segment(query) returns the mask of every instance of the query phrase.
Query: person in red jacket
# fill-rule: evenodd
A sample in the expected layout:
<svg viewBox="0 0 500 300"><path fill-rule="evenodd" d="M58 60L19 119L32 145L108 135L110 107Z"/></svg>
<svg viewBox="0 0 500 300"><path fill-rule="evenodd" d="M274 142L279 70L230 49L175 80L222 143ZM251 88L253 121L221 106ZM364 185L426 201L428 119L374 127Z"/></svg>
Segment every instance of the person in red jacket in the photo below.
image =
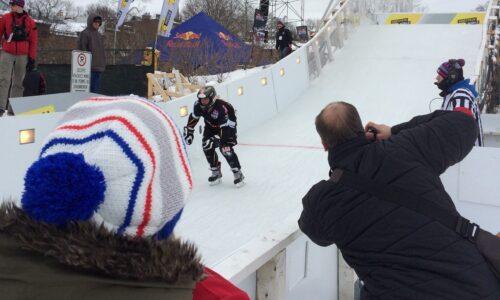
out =
<svg viewBox="0 0 500 300"><path fill-rule="evenodd" d="M24 10L25 0L10 0L11 12L4 15L0 20L0 38L2 45L2 50L0 53L0 116L4 114L8 109L8 114L12 114L12 110L8 102L9 97L21 97L23 94L23 82L26 71L34 69L37 47L38 37L36 25L33 19Z"/></svg>

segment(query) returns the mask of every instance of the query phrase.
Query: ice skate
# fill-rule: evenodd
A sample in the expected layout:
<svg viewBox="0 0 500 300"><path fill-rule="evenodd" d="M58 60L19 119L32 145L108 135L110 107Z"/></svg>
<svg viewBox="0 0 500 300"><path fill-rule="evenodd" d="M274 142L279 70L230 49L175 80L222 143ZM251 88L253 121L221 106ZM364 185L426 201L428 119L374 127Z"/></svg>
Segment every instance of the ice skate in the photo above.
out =
<svg viewBox="0 0 500 300"><path fill-rule="evenodd" d="M234 184L235 184L237 188L239 188L245 185L244 179L246 179L241 171L242 170L237 170L239 171L233 172L234 178Z"/></svg>
<svg viewBox="0 0 500 300"><path fill-rule="evenodd" d="M212 174L208 179L210 187L211 186L217 185L221 183L222 173L221 174L220 164L219 166L214 168L210 168L211 172L212 170Z"/></svg>

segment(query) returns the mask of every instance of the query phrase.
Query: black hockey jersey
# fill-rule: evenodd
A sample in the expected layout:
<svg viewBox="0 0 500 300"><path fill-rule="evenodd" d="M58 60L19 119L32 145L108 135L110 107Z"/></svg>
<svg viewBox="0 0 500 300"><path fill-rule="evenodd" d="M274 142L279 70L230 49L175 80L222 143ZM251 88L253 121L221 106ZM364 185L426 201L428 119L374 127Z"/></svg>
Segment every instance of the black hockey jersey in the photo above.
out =
<svg viewBox="0 0 500 300"><path fill-rule="evenodd" d="M234 108L230 103L220 99L216 99L213 105L207 109L203 109L199 99L194 105L193 112L190 114L187 127L194 128L197 124L200 118L203 117L205 123L205 127L209 129L213 132L218 132L221 141L230 140L235 140L236 134L237 119Z"/></svg>

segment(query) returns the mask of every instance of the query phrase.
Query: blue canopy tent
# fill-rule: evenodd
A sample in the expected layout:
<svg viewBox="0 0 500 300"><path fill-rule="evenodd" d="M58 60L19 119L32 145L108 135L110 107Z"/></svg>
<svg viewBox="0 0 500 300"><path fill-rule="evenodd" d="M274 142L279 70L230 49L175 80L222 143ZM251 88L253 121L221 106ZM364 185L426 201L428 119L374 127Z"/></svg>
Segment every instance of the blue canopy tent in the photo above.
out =
<svg viewBox="0 0 500 300"><path fill-rule="evenodd" d="M190 73L198 69L209 74L214 74L226 72L234 70L238 64L244 64L249 62L251 53L251 47L247 45L236 36L230 33L227 29L204 13L200 12L174 29L173 29L169 38L158 36L157 49L161 51L160 60L171 63L173 67Z"/></svg>

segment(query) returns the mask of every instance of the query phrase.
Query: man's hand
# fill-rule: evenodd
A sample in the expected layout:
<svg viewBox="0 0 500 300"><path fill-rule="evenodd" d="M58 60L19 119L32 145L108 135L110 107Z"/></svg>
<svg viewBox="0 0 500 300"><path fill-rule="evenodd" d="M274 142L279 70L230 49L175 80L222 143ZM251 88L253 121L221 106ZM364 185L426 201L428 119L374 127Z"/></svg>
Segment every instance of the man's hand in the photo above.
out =
<svg viewBox="0 0 500 300"><path fill-rule="evenodd" d="M375 140L375 139L379 141L388 139L391 135L391 127L386 125L373 123L374 122L369 122L365 127L365 134L367 139L370 140Z"/></svg>
<svg viewBox="0 0 500 300"><path fill-rule="evenodd" d="M191 145L193 141L194 137L194 128L190 128L186 126L185 128L184 126L184 139L186 143L186 144Z"/></svg>

